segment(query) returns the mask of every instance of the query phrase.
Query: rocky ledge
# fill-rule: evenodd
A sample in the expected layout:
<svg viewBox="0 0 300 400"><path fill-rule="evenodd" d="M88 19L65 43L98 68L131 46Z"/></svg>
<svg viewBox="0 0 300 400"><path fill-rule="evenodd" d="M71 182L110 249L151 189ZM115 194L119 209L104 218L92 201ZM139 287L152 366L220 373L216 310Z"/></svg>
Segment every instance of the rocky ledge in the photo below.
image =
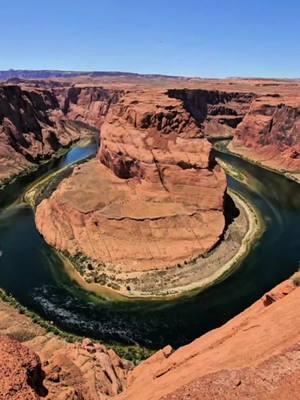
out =
<svg viewBox="0 0 300 400"><path fill-rule="evenodd" d="M295 400L299 399L300 359L300 315L297 309L300 299L299 276L282 283L264 296L250 307L223 326L208 333L186 346L174 351L168 346L138 366L129 374L126 391L119 396L118 400L181 400L185 399L202 400L242 400L246 399L261 400L267 399L272 400L286 399Z"/></svg>
<svg viewBox="0 0 300 400"><path fill-rule="evenodd" d="M250 307L223 326L208 333L191 343L175 351L169 346L159 351L133 369L131 365L103 346L86 339L81 343L67 344L55 336L41 332L33 323L26 321L26 317L13 310L7 311L8 306L0 302L1 322L0 331L4 333L5 315L14 313L14 329L9 323L9 335L13 337L26 330L26 339L22 345L16 340L0 336L0 398L4 400L107 400L111 398L122 400L178 400L189 399L242 400L246 399L261 400L299 400L300 362L300 321L298 309L300 299L299 274L273 289Z"/></svg>

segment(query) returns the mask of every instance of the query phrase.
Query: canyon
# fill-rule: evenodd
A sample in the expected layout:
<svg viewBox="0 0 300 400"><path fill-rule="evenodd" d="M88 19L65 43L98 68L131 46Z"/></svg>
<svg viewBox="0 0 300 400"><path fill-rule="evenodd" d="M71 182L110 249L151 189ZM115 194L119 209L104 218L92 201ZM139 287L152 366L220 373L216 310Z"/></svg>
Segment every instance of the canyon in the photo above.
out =
<svg viewBox="0 0 300 400"><path fill-rule="evenodd" d="M64 118L62 112L59 108L58 100L52 92L46 89L27 86L21 87L14 85L2 85L0 88L0 185L10 181L14 177L25 171L35 168L39 164L53 156L60 149L68 146L80 138L82 134L86 131L86 127L75 121L70 121Z"/></svg>
<svg viewBox="0 0 300 400"><path fill-rule="evenodd" d="M191 282L206 279L213 275L213 270L197 277L187 271L216 248L228 231L229 224L224 211L227 201L225 176L222 170L214 161L211 142L233 138L229 149L240 154L253 147L256 157L266 152L271 156L273 169L289 168L285 171L296 177L299 170L298 147L298 99L295 84L293 98L289 93L271 94L269 85L265 94L255 85L237 84L229 90L204 88L187 88L171 89L167 86L160 88L150 86L112 85L107 87L85 86L81 83L64 91L60 88L54 90L67 119L85 122L100 129L100 146L96 159L76 168L71 177L61 183L53 195L38 205L36 215L37 227L48 243L68 256L87 283L109 287L127 296L142 297L146 295L174 294L191 287ZM226 264L228 252L220 250L219 258ZM256 104L261 104L266 98L269 102L266 109L262 107L255 111ZM286 140L280 140L279 131L288 132ZM145 284L155 280L156 292ZM237 242L230 255L232 259L236 254ZM289 111L278 111L283 103ZM212 264L208 257L206 264Z"/></svg>
<svg viewBox="0 0 300 400"><path fill-rule="evenodd" d="M137 288L145 290L146 286L140 286L142 280L159 287L170 273L181 273L209 258L233 232L240 231L241 238L246 235L247 223L236 225L243 216L243 208L227 189L226 174L216 161L212 143L226 143L231 152L298 181L300 174L300 139L299 135L300 85L297 81L163 79L110 78L64 78L38 81L16 80L0 85L0 178L3 185L20 175L28 173L80 139L96 135L100 144L95 158L76 166L70 176L60 181L53 191L34 207L37 228L48 243L73 262L84 279L119 291L122 280L128 295L133 294ZM114 397L121 400L232 399L297 399L299 395L299 369L300 321L297 309L299 302L299 274L269 292L249 308L224 325L177 350L167 346L136 367L100 344L87 340L69 345L63 339L48 333L29 319L1 301L0 346L0 397L4 399L23 399L96 400Z"/></svg>

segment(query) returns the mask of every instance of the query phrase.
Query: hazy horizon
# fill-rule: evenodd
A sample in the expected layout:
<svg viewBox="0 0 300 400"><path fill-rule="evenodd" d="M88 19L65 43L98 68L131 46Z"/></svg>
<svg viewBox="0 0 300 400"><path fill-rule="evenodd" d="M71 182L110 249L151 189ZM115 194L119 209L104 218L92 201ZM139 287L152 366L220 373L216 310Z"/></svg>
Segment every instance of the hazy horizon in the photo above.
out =
<svg viewBox="0 0 300 400"><path fill-rule="evenodd" d="M246 79L253 80L257 79L266 80L299 80L300 76L290 77L266 76L217 76L213 77L207 76L205 77L201 76L179 75L174 75L158 73L142 73L138 71L124 71L116 69L117 70L82 70L73 68L68 70L64 69L55 69L45 68L41 69L37 68L36 69L16 68L10 68L4 70L0 68L0 73L7 72L19 72L23 71L28 72L46 72L57 73L92 74L92 73L123 74L143 76L161 76L165 77L201 79L208 80L215 80Z"/></svg>

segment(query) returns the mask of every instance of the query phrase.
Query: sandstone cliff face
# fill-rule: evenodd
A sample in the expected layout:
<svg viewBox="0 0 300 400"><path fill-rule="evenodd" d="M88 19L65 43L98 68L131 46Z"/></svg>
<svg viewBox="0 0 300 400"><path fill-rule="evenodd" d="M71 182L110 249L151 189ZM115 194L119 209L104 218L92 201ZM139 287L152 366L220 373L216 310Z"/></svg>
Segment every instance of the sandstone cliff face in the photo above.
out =
<svg viewBox="0 0 300 400"><path fill-rule="evenodd" d="M185 399L204 400L243 400L247 399L256 400L295 400L299 399L300 381L300 316L298 309L300 298L300 289L290 281L282 283L248 309L223 326L206 334L188 345L181 348L174 352L169 346L157 353L134 369L129 376L127 390L117 398L121 400L181 400Z"/></svg>
<svg viewBox="0 0 300 400"><path fill-rule="evenodd" d="M235 129L241 122L248 111L251 103L256 96L253 92L226 92L218 90L186 89L168 89L168 95L173 98L181 99L185 108L187 109L196 120L199 127L205 136L212 138L226 137L230 138L234 135Z"/></svg>
<svg viewBox="0 0 300 400"><path fill-rule="evenodd" d="M50 90L9 85L0 86L0 181L9 179L12 176L28 168L41 161L50 157L62 146L66 146L80 137L80 131L77 125L64 119L57 100L53 93Z"/></svg>
<svg viewBox="0 0 300 400"><path fill-rule="evenodd" d="M300 98L296 96L269 95L257 98L252 104L248 114L245 117L243 121L238 127L233 141L230 147L233 151L245 156L252 160L260 162L264 165L282 171L300 173Z"/></svg>
<svg viewBox="0 0 300 400"><path fill-rule="evenodd" d="M120 98L124 93L124 90L120 89L110 89L99 87L76 87L75 86L62 90L60 89L56 91L57 96L60 101L61 108L68 119L75 120L79 120L99 128L103 122L106 115L111 105L117 103Z"/></svg>
<svg viewBox="0 0 300 400"><path fill-rule="evenodd" d="M203 254L216 244L223 232L225 223L223 212L223 205L226 182L225 173L211 160L211 145L204 137L194 118L184 107L182 101L169 97L165 92L150 90L128 92L120 98L118 102L111 105L101 128L101 145L98 156L98 162L92 161L75 169L73 176L63 182L49 200L45 200L38 206L36 216L37 227L50 244L61 250L67 250L73 255L83 253L103 267L114 268L119 271L142 271L172 267Z"/></svg>

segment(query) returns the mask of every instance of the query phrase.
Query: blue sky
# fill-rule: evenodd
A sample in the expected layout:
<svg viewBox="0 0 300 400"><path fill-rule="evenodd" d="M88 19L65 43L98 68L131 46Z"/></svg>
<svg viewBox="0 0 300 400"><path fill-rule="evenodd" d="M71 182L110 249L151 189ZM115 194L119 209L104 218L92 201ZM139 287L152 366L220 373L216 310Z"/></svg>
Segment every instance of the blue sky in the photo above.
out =
<svg viewBox="0 0 300 400"><path fill-rule="evenodd" d="M1 45L0 62L0 69L56 69L79 70L111 70L207 77L249 76L274 77L300 77L300 0L290 0L148 0L62 0L38 1L34 0L6 1L0 0L0 41Z"/></svg>

